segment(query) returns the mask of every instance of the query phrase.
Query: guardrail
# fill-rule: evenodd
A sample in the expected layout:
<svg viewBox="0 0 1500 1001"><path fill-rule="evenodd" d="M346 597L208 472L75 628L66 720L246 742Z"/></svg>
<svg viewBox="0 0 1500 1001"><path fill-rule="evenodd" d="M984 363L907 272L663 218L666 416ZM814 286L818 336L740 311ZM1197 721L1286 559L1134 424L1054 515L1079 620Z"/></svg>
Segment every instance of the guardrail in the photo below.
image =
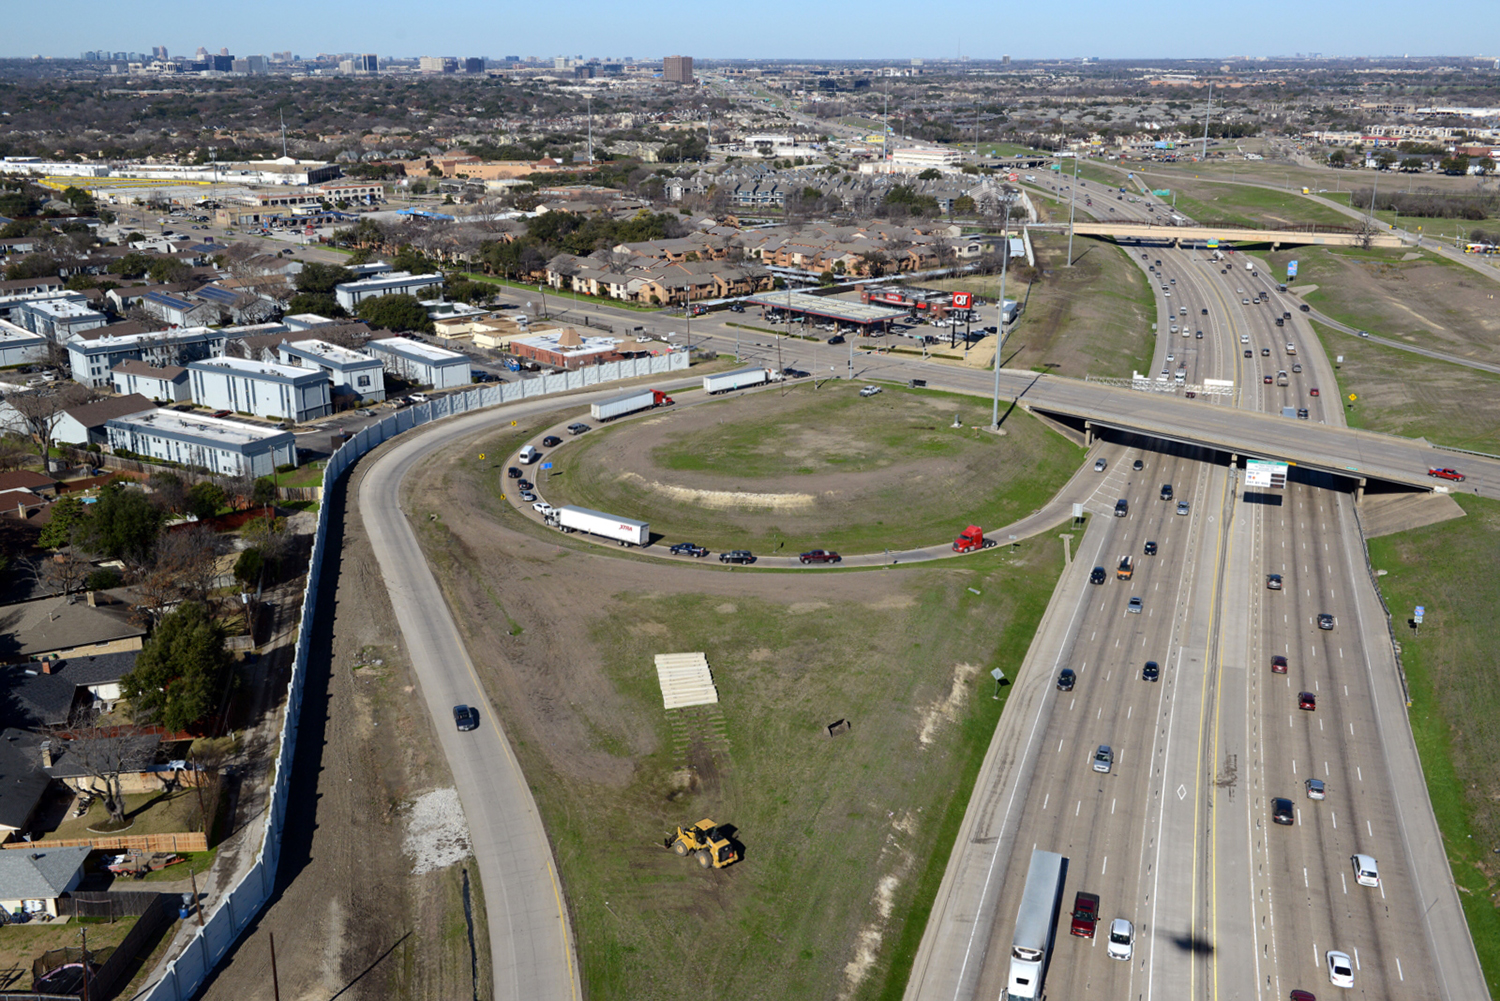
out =
<svg viewBox="0 0 1500 1001"><path fill-rule="evenodd" d="M1432 447L1446 451L1500 460L1500 455L1496 455L1489 453L1438 444L1433 444Z"/></svg>
<svg viewBox="0 0 1500 1001"><path fill-rule="evenodd" d="M252 868L223 898L158 981L136 996L136 1001L176 1001L193 996L209 974L230 951L240 935L265 905L274 889L302 701L305 686L330 507L321 506L310 557L282 728L260 849ZM357 432L331 456L324 471L322 489L326 497L346 470L368 452L393 437L429 422L524 399L637 377L683 371L690 365L686 350L622 361L446 396L398 412Z"/></svg>

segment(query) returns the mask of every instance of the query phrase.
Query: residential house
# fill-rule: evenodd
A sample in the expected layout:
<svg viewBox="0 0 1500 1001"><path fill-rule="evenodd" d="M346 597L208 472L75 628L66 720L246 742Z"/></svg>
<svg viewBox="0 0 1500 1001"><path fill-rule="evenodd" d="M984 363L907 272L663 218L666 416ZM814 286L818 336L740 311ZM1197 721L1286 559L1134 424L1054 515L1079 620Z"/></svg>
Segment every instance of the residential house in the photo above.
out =
<svg viewBox="0 0 1500 1001"><path fill-rule="evenodd" d="M17 325L0 319L0 367L9 367L23 365L45 360L51 340L46 335L29 331Z"/></svg>
<svg viewBox="0 0 1500 1001"><path fill-rule="evenodd" d="M159 403L169 404L190 399L189 379L186 369L180 366L155 367L136 359L128 359L117 364L111 371L111 375L115 392L122 395L139 394Z"/></svg>
<svg viewBox="0 0 1500 1001"><path fill-rule="evenodd" d="M83 878L85 862L92 849L88 846L61 847L38 844L31 848L0 851L0 908L11 914L23 913L32 917L44 916L59 917L57 901L77 887Z"/></svg>
<svg viewBox="0 0 1500 1001"><path fill-rule="evenodd" d="M391 272L379 276L341 284L335 286L335 298L344 309L352 313L356 311L359 303L366 299L392 294L409 294L421 299L436 289L439 293L445 281L443 274L437 273L414 275L407 272Z"/></svg>
<svg viewBox="0 0 1500 1001"><path fill-rule="evenodd" d="M175 328L181 328L205 325L218 319L220 310L217 305L199 299L156 292L151 292L142 297L142 309Z"/></svg>
<svg viewBox="0 0 1500 1001"><path fill-rule="evenodd" d="M57 496L58 482L50 477L31 470L14 470L0 473L0 493L16 490L26 490L38 497L51 498Z"/></svg>
<svg viewBox="0 0 1500 1001"><path fill-rule="evenodd" d="M0 733L0 808L0 841L13 841L30 828L38 809L52 784L52 777L43 770L41 744L46 738L12 727L5 727ZM55 895L47 893L49 887L28 883L23 886L14 881L8 881L0 869L0 904L9 914L18 909L15 901L55 899ZM29 854L19 850L0 850L0 858L13 855L25 857ZM88 848L83 848L83 857L87 856Z"/></svg>
<svg viewBox="0 0 1500 1001"><path fill-rule="evenodd" d="M135 668L138 651L131 650L101 655L48 659L0 668L0 680L11 699L16 713L7 715L7 721L34 730L56 727L73 721L81 711L111 713L122 697L121 679Z"/></svg>
<svg viewBox="0 0 1500 1001"><path fill-rule="evenodd" d="M136 620L132 606L111 590L65 596L56 595L0 606L0 634L6 637L0 648L0 663L20 663L52 656L63 658L92 656L140 649L147 630Z"/></svg>

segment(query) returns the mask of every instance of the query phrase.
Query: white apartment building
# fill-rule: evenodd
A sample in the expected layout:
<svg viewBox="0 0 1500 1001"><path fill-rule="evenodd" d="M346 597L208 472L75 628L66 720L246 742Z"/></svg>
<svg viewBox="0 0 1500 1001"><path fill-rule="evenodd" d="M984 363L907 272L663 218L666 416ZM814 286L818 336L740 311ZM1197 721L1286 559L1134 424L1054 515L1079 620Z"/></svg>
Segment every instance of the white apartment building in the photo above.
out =
<svg viewBox="0 0 1500 1001"><path fill-rule="evenodd" d="M272 474L278 466L297 463L295 437L289 432L232 420L162 409L109 419L105 428L111 449L208 469L213 473L232 476L246 475L258 477Z"/></svg>
<svg viewBox="0 0 1500 1001"><path fill-rule="evenodd" d="M385 370L407 381L437 389L468 385L471 380L470 360L466 355L405 338L395 337L373 340L365 347L368 352L383 362Z"/></svg>
<svg viewBox="0 0 1500 1001"><path fill-rule="evenodd" d="M430 294L433 288L441 289L445 278L439 273L413 275L407 272L392 272L376 277L335 285L335 298L343 308L351 313L355 312L359 303L365 299L393 294L409 294L421 299Z"/></svg>
<svg viewBox="0 0 1500 1001"><path fill-rule="evenodd" d="M112 381L112 369L122 361L136 359L155 367L164 367L223 355L228 331L197 327L117 336L101 336L91 340L76 335L67 342L72 378L80 384L96 388L108 387Z"/></svg>
<svg viewBox="0 0 1500 1001"><path fill-rule="evenodd" d="M287 419L298 423L325 416L332 412L330 385L323 372L237 358L220 357L188 364L192 399L201 406L251 414L270 419Z"/></svg>
<svg viewBox="0 0 1500 1001"><path fill-rule="evenodd" d="M316 339L280 343L277 349L280 363L286 366L311 369L323 372L335 388L346 387L347 391L366 401L379 402L385 399L383 362L378 358Z"/></svg>

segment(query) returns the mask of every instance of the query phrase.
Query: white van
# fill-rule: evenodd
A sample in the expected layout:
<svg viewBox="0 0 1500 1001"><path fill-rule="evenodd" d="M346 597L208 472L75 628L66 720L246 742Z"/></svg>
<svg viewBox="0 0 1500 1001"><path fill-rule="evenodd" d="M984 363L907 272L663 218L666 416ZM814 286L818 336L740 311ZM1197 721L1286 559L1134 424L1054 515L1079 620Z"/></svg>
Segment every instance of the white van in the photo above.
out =
<svg viewBox="0 0 1500 1001"><path fill-rule="evenodd" d="M524 464L531 464L537 461L541 458L541 453L538 449L531 445L526 445L520 451L518 457L520 462Z"/></svg>

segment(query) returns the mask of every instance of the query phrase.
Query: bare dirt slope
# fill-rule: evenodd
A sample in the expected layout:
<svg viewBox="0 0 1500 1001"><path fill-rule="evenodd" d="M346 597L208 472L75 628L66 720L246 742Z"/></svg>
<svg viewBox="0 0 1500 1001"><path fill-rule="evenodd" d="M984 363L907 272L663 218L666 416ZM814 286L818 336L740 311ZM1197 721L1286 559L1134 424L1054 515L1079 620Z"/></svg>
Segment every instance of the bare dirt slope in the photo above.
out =
<svg viewBox="0 0 1500 1001"><path fill-rule="evenodd" d="M412 876L414 860L401 852L415 800L448 784L445 762L432 754L436 744L426 709L415 699L388 600L357 514L346 521L345 499L355 494L349 486L332 496L328 552L343 555L340 564L323 568L318 630L312 653L277 893L200 996L211 1000L254 1001L273 998L269 937L274 934L281 998L452 999L489 996L489 958L483 951L474 964L470 941L483 950L488 939L480 927L471 939L465 920L463 864ZM482 923L483 906L478 887L473 888L472 914Z"/></svg>

